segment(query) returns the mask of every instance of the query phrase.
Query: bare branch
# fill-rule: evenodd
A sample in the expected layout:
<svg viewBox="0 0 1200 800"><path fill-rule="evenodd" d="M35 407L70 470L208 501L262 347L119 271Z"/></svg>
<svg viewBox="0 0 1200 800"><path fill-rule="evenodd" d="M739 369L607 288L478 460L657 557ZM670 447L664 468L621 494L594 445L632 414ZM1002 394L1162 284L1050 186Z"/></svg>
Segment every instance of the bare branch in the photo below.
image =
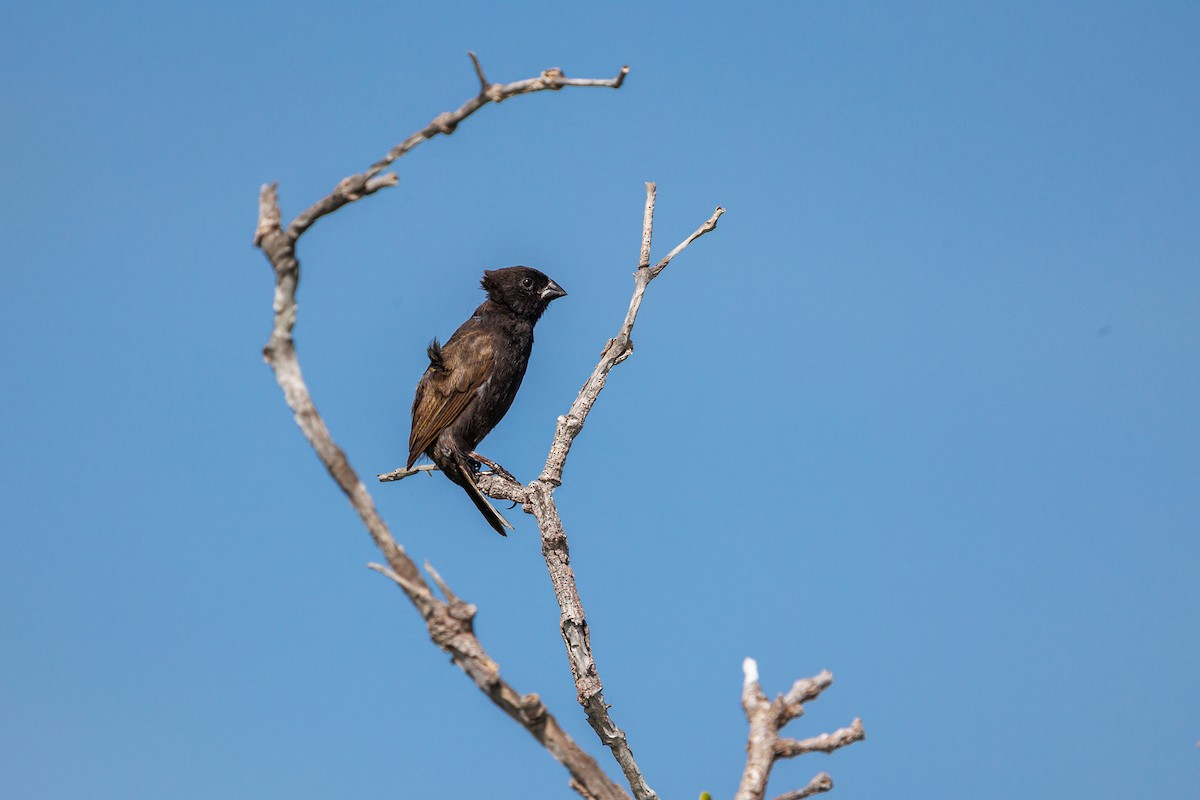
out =
<svg viewBox="0 0 1200 800"><path fill-rule="evenodd" d="M823 734L802 740L788 739L780 739L776 747L776 753L783 758L790 758L812 752L821 752L830 753L845 746L865 738L865 734L861 720L856 718L849 727L839 729L830 734Z"/></svg>
<svg viewBox="0 0 1200 800"><path fill-rule="evenodd" d="M586 418L605 384L610 370L632 354L633 346L630 337L646 290L650 282L661 273L674 257L693 241L716 227L717 221L725 210L718 206L712 217L652 269L641 265L635 273L635 287L626 317L616 337L609 340L602 352L600 361L582 388L567 414L558 418L555 435L546 464L538 480L556 486L560 485L566 459L574 440L582 430ZM642 242L643 264L649 265L649 245L652 235L656 185L651 182L646 184L647 197L644 218Z"/></svg>
<svg viewBox="0 0 1200 800"><path fill-rule="evenodd" d="M436 571L427 559L424 563L425 570L439 588L448 603L452 605L462 602L449 587L442 578L440 574Z"/></svg>
<svg viewBox="0 0 1200 800"><path fill-rule="evenodd" d="M833 787L833 782L831 777L826 773L822 772L813 778L808 785L801 789L791 791L777 797L775 800L802 800L813 795L830 791Z"/></svg>
<svg viewBox="0 0 1200 800"><path fill-rule="evenodd" d="M561 70L553 68L544 71L537 77L506 84L488 84L477 56L472 52L470 56L481 85L479 93L454 110L440 114L423 128L415 132L389 150L387 154L364 172L348 176L340 181L331 193L311 206L295 218L288 227L287 234L295 241L319 219L350 203L386 187L397 185L398 177L393 174L380 176L385 169L419 144L440 134L450 135L462 121L489 103L499 103L513 96L546 90L558 90L564 87L597 87L620 88L628 72L628 66L623 67L614 79L573 79L564 77Z"/></svg>
<svg viewBox="0 0 1200 800"><path fill-rule="evenodd" d="M652 182L646 182L646 191L647 195L644 209L642 243L639 261L639 269L643 269L649 266L653 231L653 222L656 198L656 184Z"/></svg>
<svg viewBox="0 0 1200 800"><path fill-rule="evenodd" d="M785 700L790 704L798 704L815 699L832 684L833 674L826 670L813 677L798 679L785 696Z"/></svg>
<svg viewBox="0 0 1200 800"><path fill-rule="evenodd" d="M503 476L493 472L480 472L475 476L477 485L484 494L494 499L515 502L525 507L526 513L532 513L532 508L529 507L530 501L529 488L521 485Z"/></svg>
<svg viewBox="0 0 1200 800"><path fill-rule="evenodd" d="M377 477L380 482L386 482L397 481L421 473L431 473L438 470L437 466L433 464L423 464L408 468L399 468L388 473L380 474Z"/></svg>
<svg viewBox="0 0 1200 800"><path fill-rule="evenodd" d="M396 541L374 506L373 500L318 413L302 375L292 335L296 319L296 295L300 266L295 250L297 240L316 220L348 203L397 183L396 173L381 174L386 167L417 144L439 133L447 134L482 105L519 94L571 85L620 86L627 69L614 79L589 82L564 79L559 71L546 71L536 78L502 86L488 86L456 111L440 115L431 124L402 142L365 172L342 179L332 193L301 214L284 231L275 184L262 186L254 242L269 260L275 273L274 318L271 335L263 351L300 429L369 532L388 564L371 566L397 583L420 613L435 644L451 655L453 660L492 701L529 732L570 772L572 784L585 796L602 800L628 800L628 795L607 777L593 758L581 749L560 727L535 694L522 695L500 678L498 666L488 655L473 632L474 607L458 599L431 569L448 602L437 599L406 552ZM480 478L491 490L525 503L526 489L494 475ZM481 81L483 72L474 58Z"/></svg>
<svg viewBox="0 0 1200 800"><path fill-rule="evenodd" d="M571 566L567 538L552 493L560 485L566 457L606 381L608 372L633 352L629 339L646 287L674 256L699 236L714 228L723 209L719 208L704 226L672 251L653 271L649 268L656 189L655 183L647 183L639 268L635 274L635 287L629 310L617 338L609 341L602 352L600 362L584 385L567 415L558 418L555 436L542 475L527 487L529 505L538 522L542 537L542 551L560 609L560 628L576 685L578 698L591 725L621 767L636 800L656 800L657 796L647 783L638 766L624 733L612 719L592 652L586 618Z"/></svg>
<svg viewBox="0 0 1200 800"><path fill-rule="evenodd" d="M557 82L559 86L595 87L620 88L629 71L628 65L622 67L620 71L616 77L611 79L572 79L562 77L561 71L557 72Z"/></svg>
<svg viewBox="0 0 1200 800"><path fill-rule="evenodd" d="M815 699L827 688L832 684L833 678L832 673L826 670L811 678L803 678L796 681L788 692L783 698L784 707L783 712L786 716L782 724L803 714L803 708L802 703Z"/></svg>
<svg viewBox="0 0 1200 800"><path fill-rule="evenodd" d="M803 740L780 738L781 727L804 712L800 702L815 698L832 683L832 676L827 670L813 677L796 681L788 693L770 702L760 687L757 665L753 658L746 658L743 666L744 676L742 703L749 725L746 765L735 800L763 800L771 770L776 760L798 756L810 752L830 752L866 738L861 720L855 719L849 727ZM780 796L775 800L795 800L832 789L832 778L821 772L805 787Z"/></svg>
<svg viewBox="0 0 1200 800"><path fill-rule="evenodd" d="M541 481L535 481L528 486L530 502L542 535L542 551L560 608L560 628L577 690L577 698L584 710L589 723L604 745L610 749L625 775L636 800L656 800L657 796L648 785L635 760L624 733L611 718L603 693L603 688L592 652L586 618L571 566L567 540L560 516L552 495L554 486Z"/></svg>
<svg viewBox="0 0 1200 800"><path fill-rule="evenodd" d="M482 94L488 92L491 86L486 78L482 67L476 54L472 51L468 51L468 54L473 63L477 75L480 81Z"/></svg>
<svg viewBox="0 0 1200 800"><path fill-rule="evenodd" d="M368 568L373 570L381 574L395 582L409 595L420 595L427 602L432 599L427 585L414 583L404 578L389 568L383 565L373 562L367 564Z"/></svg>
<svg viewBox="0 0 1200 800"><path fill-rule="evenodd" d="M697 238L715 229L719 218L726 210L718 206L714 213L705 223L671 251L655 265L651 272L650 278L652 279L662 272L671 261L677 255Z"/></svg>
<svg viewBox="0 0 1200 800"><path fill-rule="evenodd" d="M421 610L431 637L494 703L538 740L571 773L571 784L586 787L586 796L606 800L629 800L628 795L608 778L595 760L580 748L558 724L536 694L521 694L500 678L499 667L485 651L473 631L474 606L459 599L429 564L425 565L448 600L448 605L434 598L423 581L419 585L428 599ZM377 564L370 563L369 567L393 580L407 593L414 587L392 570Z"/></svg>
<svg viewBox="0 0 1200 800"><path fill-rule="evenodd" d="M262 185L260 190L259 209L259 218L253 241L254 246L259 247L267 235L280 229L281 219L281 214L277 201L277 183Z"/></svg>

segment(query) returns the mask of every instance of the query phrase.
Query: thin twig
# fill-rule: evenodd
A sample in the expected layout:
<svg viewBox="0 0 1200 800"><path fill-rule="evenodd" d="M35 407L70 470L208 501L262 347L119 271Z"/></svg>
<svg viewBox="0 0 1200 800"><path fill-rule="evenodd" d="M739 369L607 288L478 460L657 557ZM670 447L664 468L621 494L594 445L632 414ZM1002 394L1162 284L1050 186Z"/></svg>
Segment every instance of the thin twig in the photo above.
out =
<svg viewBox="0 0 1200 800"><path fill-rule="evenodd" d="M486 93L489 89L491 85L486 78L483 69L477 56L473 51L468 51L468 54L474 66L477 75L481 84L481 92Z"/></svg>
<svg viewBox="0 0 1200 800"><path fill-rule="evenodd" d="M830 753L847 745L864 738L865 734L861 719L856 718L849 726L835 731L802 740L788 739L780 739L776 746L776 752L780 758L791 758L813 752L819 752Z"/></svg>
<svg viewBox="0 0 1200 800"><path fill-rule="evenodd" d="M719 217L724 213L725 209L718 207L712 216L705 223L671 251L653 267L649 276L651 280L659 275L672 260L676 256L696 239L705 234L715 229Z"/></svg>
<svg viewBox="0 0 1200 800"><path fill-rule="evenodd" d="M398 481L420 473L431 473L438 470L437 466L433 464L423 464L408 468L402 468L394 470L388 473L380 474L377 477L380 482L389 482Z"/></svg>
<svg viewBox="0 0 1200 800"><path fill-rule="evenodd" d="M429 591L428 586L412 582L404 578L388 567L374 562L368 562L367 567L387 577L396 583L407 593L411 595L428 595Z"/></svg>
<svg viewBox="0 0 1200 800"><path fill-rule="evenodd" d="M787 792L775 798L774 800L802 800L813 795L830 791L833 787L833 782L831 777L827 773L821 772L816 776L804 787L800 789Z"/></svg>
<svg viewBox="0 0 1200 800"><path fill-rule="evenodd" d="M789 704L797 705L815 699L832 684L833 676L829 671L825 670L813 677L798 679L784 697Z"/></svg>

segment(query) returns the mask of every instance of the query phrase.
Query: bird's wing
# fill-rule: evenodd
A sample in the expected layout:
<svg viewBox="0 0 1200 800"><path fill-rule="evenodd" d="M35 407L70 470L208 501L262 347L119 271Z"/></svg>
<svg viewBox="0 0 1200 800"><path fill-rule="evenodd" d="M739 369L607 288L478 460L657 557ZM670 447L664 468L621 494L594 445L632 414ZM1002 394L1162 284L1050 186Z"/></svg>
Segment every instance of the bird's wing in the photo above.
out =
<svg viewBox="0 0 1200 800"><path fill-rule="evenodd" d="M412 430L410 435L408 467L433 443L440 433L460 416L481 385L491 377L494 371L493 338L489 333L469 323L461 327L441 349L442 367L431 365L418 384L412 410Z"/></svg>

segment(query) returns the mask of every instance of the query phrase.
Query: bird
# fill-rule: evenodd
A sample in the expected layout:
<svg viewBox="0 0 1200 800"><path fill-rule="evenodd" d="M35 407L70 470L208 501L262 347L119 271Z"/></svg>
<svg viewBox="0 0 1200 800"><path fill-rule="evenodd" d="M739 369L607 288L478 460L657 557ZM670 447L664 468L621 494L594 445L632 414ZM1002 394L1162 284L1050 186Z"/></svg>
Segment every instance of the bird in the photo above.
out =
<svg viewBox="0 0 1200 800"><path fill-rule="evenodd" d="M552 301L568 294L556 282L538 270L524 265L484 271L480 284L488 297L443 345L434 337L427 349L429 364L419 381L414 394L407 469L424 454L453 482L463 488L492 528L503 537L512 525L490 504L474 482L481 462L506 475L504 470L474 451L477 446L506 415L522 382L532 350L534 327Z"/></svg>

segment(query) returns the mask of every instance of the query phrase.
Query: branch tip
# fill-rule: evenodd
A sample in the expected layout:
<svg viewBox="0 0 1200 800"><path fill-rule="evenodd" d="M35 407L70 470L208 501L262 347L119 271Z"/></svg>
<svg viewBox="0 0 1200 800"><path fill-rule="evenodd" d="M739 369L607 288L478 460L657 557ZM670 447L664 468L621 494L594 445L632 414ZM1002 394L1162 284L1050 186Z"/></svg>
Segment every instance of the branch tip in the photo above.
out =
<svg viewBox="0 0 1200 800"><path fill-rule="evenodd" d="M468 54L473 64L481 85L481 94L487 93L490 87L490 85L486 78L482 67L476 53L468 50Z"/></svg>
<svg viewBox="0 0 1200 800"><path fill-rule="evenodd" d="M452 605L462 602L449 587L437 571L427 559L423 565L426 571L442 593L448 603Z"/></svg>
<svg viewBox="0 0 1200 800"><path fill-rule="evenodd" d="M743 661L744 685L747 687L759 681L759 676L757 664L755 659L748 657Z"/></svg>
<svg viewBox="0 0 1200 800"><path fill-rule="evenodd" d="M383 575L391 580L401 587L407 594L414 596L423 596L428 594L427 589L406 579L388 567L377 563L372 562L367 564L368 568L373 570Z"/></svg>
<svg viewBox="0 0 1200 800"><path fill-rule="evenodd" d="M366 193L369 194L384 188L397 186L399 181L398 173L394 172L388 172L368 180L365 186Z"/></svg>
<svg viewBox="0 0 1200 800"><path fill-rule="evenodd" d="M830 791L833 787L833 782L831 777L827 773L821 772L816 776L803 788L785 793L775 798L775 800L802 800L813 795Z"/></svg>
<svg viewBox="0 0 1200 800"><path fill-rule="evenodd" d="M719 218L725 213L725 208L718 206L712 216L707 220L694 232L678 245L652 268L649 274L650 279L657 277L675 257L697 239L715 229Z"/></svg>
<svg viewBox="0 0 1200 800"><path fill-rule="evenodd" d="M797 705L815 699L833 683L833 674L826 669L811 678L803 678L796 681L786 694L785 701L790 705Z"/></svg>
<svg viewBox="0 0 1200 800"><path fill-rule="evenodd" d="M653 225L656 197L656 184L652 182L645 182L646 198L644 208L642 238L639 262L639 269L644 269L649 266L653 231Z"/></svg>
<svg viewBox="0 0 1200 800"><path fill-rule="evenodd" d="M253 246L261 247L263 240L270 232L281 228L281 215L277 199L277 182L263 184L260 188L258 221L253 239Z"/></svg>

